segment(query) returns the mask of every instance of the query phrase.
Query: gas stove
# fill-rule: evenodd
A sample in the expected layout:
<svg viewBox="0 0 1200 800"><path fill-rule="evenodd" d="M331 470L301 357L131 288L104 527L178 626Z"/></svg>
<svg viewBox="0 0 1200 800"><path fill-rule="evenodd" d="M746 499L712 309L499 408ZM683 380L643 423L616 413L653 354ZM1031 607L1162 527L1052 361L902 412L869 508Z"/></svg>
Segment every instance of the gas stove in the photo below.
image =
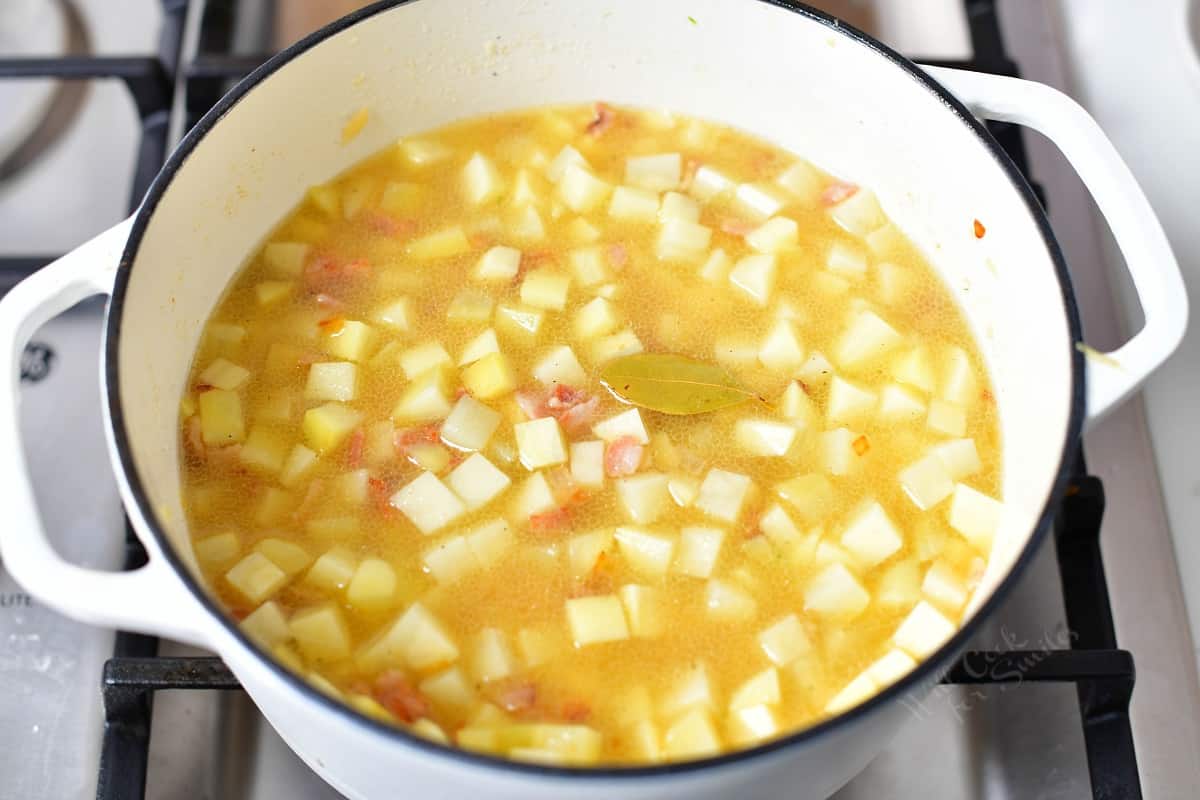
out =
<svg viewBox="0 0 1200 800"><path fill-rule="evenodd" d="M1186 412L1200 406L1200 386L1184 362L1200 343L1197 334L1149 389L1088 433L1072 490L1057 515L1055 533L1008 600L928 698L907 702L914 718L901 737L839 793L837 798L1170 798L1191 796L1200 779L1200 684L1181 574L1200 576L1200 546L1185 540L1200 519L1200 491L1183 455L1200 434ZM232 83L281 46L361 4L352 0L5 0L27 16L0 9L0 44L37 38L7 35L31 19L56 20L40 46L0 52L0 92L20 79L23 112L0 122L0 290L122 217L140 197L171 146ZM0 798L333 798L339 796L290 754L218 659L171 642L81 626L40 607L0 570L0 723ZM1200 138L1200 67L1188 36L1182 0L1159 0L1134 9L1104 0L825 0L816 4L879 36L916 60L1023 76L1065 88L1093 107L1144 182L1185 264L1200 249L1178 178L1200 171L1190 144ZM47 526L63 553L92 566L132 567L142 555L123 520L103 441L96 374L103 307L92 300L46 325L22 362L25 443ZM1053 147L1009 125L992 130L1039 191L1068 259L1090 343L1114 346L1137 319L1085 191ZM1140 85L1197 132L1191 139L1151 125L1134 113ZM1180 11L1170 26L1143 6ZM1151 148L1168 148L1185 163L1164 163ZM1199 579L1193 585L1192 620L1200 620ZM46 76L73 80L38 84Z"/></svg>

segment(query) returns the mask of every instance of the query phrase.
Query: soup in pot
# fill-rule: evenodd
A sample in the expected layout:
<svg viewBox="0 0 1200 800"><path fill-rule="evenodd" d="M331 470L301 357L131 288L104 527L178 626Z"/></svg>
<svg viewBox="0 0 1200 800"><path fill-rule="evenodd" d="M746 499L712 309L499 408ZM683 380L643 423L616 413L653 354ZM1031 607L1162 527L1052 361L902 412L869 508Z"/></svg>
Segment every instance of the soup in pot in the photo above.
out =
<svg viewBox="0 0 1200 800"><path fill-rule="evenodd" d="M850 708L904 675L952 635L985 566L1001 510L998 416L979 350L952 296L917 249L886 218L873 194L753 136L701 120L599 104L491 115L404 139L305 195L237 275L206 325L181 407L184 499L197 560L211 589L247 634L296 672L365 714L464 749L537 762L574 765L656 763L718 754L778 737ZM365 111L349 122L346 138L370 122Z"/></svg>

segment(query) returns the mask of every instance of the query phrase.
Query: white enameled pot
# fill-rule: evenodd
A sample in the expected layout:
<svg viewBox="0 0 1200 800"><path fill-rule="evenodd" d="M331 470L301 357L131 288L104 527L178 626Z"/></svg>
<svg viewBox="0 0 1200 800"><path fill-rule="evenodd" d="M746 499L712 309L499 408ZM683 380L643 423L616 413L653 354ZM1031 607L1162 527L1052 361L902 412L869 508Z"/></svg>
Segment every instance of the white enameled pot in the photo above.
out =
<svg viewBox="0 0 1200 800"><path fill-rule="evenodd" d="M210 112L172 155L136 215L30 277L0 301L0 366L12 383L0 400L6 446L0 460L10 520L0 528L0 553L9 572L45 603L86 622L164 635L210 647L221 655L280 734L313 769L350 798L422 797L623 798L825 797L865 766L899 729L908 713L902 698L924 692L1027 563L1061 495L1082 428L1135 390L1177 345L1186 323L1186 300L1177 266L1158 222L1130 173L1092 119L1070 99L1040 84L941 69L921 69L869 38L802 6L765 0L607 0L601 4L542 0L419 0L378 3L307 38L253 72ZM271 661L219 611L198 576L180 503L178 405L202 325L247 255L311 184L322 182L402 135L484 112L595 99L676 110L753 131L877 192L887 212L926 251L964 307L993 375L1004 437L1004 513L990 565L961 632L911 675L855 709L807 730L752 750L702 761L655 768L571 770L510 763L440 747L363 717L319 693ZM149 554L149 564L131 573L101 573L66 563L51 548L41 527L20 446L16 404L20 350L41 323L88 295L112 293L102 373L108 441L126 509ZM1147 322L1116 352L1085 360L1069 278L1046 220L1028 187L972 114L1036 127L1058 144L1090 188L1126 258ZM338 133L351 114L366 105L372 116L361 136L344 146ZM986 225L986 237L975 237L974 220Z"/></svg>

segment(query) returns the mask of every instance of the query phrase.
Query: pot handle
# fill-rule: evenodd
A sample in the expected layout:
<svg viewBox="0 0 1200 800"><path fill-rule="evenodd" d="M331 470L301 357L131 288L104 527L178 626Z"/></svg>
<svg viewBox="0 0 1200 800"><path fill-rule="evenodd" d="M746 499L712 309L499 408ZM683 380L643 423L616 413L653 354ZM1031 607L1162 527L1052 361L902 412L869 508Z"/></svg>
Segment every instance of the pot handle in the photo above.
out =
<svg viewBox="0 0 1200 800"><path fill-rule="evenodd" d="M7 375L8 384L0 392L0 467L0 485L4 486L7 518L0 527L0 557L11 576L47 606L87 624L162 635L194 644L205 645L206 618L202 609L153 547L147 564L130 572L112 572L85 568L63 560L50 543L43 526L30 480L21 439L19 404L21 354L30 338L45 322L84 299L97 294L111 294L118 263L132 224L131 218L111 228L19 283L0 300L0 376Z"/></svg>
<svg viewBox="0 0 1200 800"><path fill-rule="evenodd" d="M1025 125L1042 133L1062 151L1093 197L1108 224L1130 272L1145 318L1144 326L1123 345L1110 353L1098 353L1085 348L1087 424L1093 424L1138 389L1179 345L1187 325L1188 303L1182 275L1165 233L1150 204L1127 165L1092 116L1069 96L1042 83L949 68L924 66L924 70L983 118Z"/></svg>

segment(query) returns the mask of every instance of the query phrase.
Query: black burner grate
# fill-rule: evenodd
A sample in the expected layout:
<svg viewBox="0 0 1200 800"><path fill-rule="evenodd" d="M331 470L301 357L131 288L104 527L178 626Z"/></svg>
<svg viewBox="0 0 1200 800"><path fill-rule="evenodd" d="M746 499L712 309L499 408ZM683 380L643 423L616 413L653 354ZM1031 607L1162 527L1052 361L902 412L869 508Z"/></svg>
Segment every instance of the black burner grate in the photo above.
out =
<svg viewBox="0 0 1200 800"><path fill-rule="evenodd" d="M1142 795L1128 711L1135 679L1132 654L1117 648L1099 541L1105 502L1101 481L1087 475L1082 462L1056 517L1054 532L1068 628L1074 635L1070 649L1042 651L970 651L947 671L942 683L961 685L1004 682L1075 683L1094 797L1138 800ZM206 2L200 32L200 54L181 62L184 23L191 0L161 0L164 17L159 53L155 56L0 60L0 79L48 77L69 80L118 79L127 85L141 119L142 130L130 206L135 208L167 154L169 120L173 113L181 113L186 126L194 123L230 85L268 57L233 53L232 21L238 0ZM105 725L97 789L97 800L129 800L145 797L153 694L160 690L241 690L238 682L218 658L168 658L156 656L157 639L120 632L103 676ZM964 0L975 55L969 62L927 62L1015 76L1018 70L1005 51L996 11L997 0ZM0 256L0 292L52 260L53 256ZM1005 123L989 123L990 130L1024 173L1029 174L1020 128ZM127 535L127 569L144 564L145 554L130 530Z"/></svg>

